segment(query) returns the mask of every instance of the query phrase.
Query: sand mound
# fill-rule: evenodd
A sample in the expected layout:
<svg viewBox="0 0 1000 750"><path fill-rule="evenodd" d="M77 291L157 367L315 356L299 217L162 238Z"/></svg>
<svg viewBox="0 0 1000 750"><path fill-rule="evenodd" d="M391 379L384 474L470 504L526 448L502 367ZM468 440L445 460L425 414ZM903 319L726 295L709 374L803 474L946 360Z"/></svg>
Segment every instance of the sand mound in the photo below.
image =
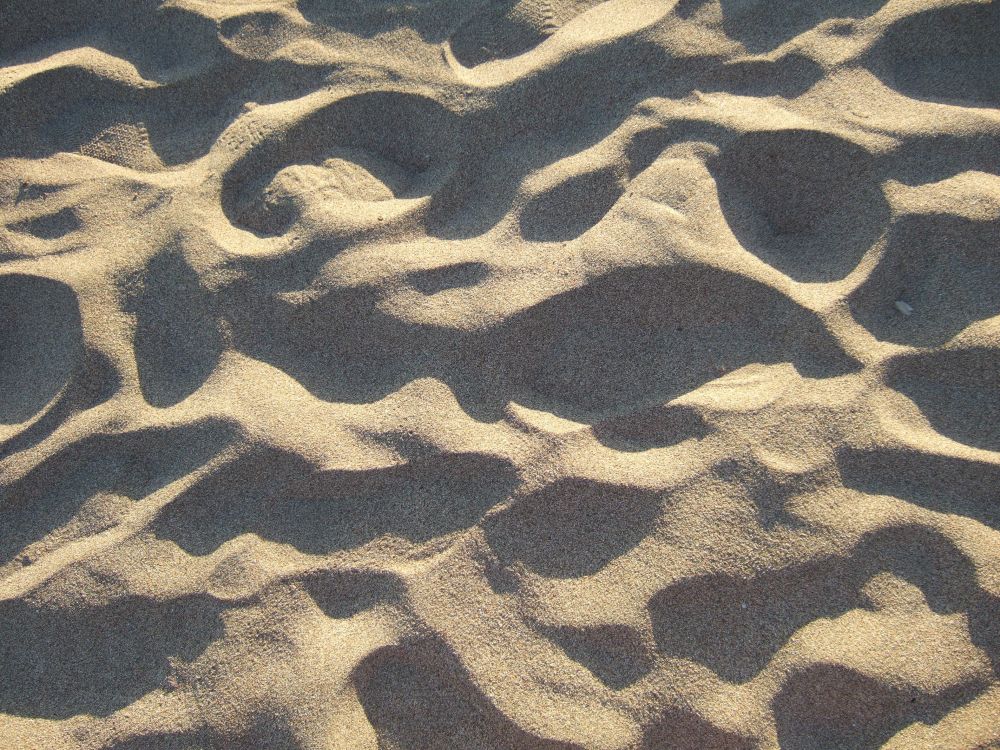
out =
<svg viewBox="0 0 1000 750"><path fill-rule="evenodd" d="M0 748L400 750L717 750L851 748L1000 748L1000 4L986 0L497 0L7 0L0 17Z"/></svg>

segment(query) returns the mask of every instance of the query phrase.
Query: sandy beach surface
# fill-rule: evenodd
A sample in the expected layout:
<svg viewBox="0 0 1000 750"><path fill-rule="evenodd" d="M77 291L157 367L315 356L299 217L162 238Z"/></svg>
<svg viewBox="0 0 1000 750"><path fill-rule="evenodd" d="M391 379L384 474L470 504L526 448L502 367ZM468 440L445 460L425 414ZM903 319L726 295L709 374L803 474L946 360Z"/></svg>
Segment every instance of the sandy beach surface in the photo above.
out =
<svg viewBox="0 0 1000 750"><path fill-rule="evenodd" d="M1000 749L1000 1L947 0L7 0L0 4L0 750L847 750Z"/></svg>

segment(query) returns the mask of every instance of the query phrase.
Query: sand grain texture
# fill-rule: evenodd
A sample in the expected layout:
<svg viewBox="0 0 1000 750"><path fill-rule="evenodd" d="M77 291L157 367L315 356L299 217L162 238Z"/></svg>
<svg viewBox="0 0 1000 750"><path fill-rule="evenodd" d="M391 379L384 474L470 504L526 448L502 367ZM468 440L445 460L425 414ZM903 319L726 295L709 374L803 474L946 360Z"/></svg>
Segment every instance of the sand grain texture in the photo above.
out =
<svg viewBox="0 0 1000 750"><path fill-rule="evenodd" d="M0 8L0 748L107 750L496 750L716 750L854 748L986 750L1000 743L1000 2L976 0L105 0L7 0Z"/></svg>

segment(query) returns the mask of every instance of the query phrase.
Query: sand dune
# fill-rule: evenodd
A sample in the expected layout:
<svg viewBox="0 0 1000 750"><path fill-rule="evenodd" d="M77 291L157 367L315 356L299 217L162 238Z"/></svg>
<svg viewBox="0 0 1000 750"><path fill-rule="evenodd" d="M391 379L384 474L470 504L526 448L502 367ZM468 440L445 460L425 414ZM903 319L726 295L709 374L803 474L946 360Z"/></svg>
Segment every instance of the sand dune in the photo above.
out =
<svg viewBox="0 0 1000 750"><path fill-rule="evenodd" d="M6 0L0 21L0 748L400 750L709 750L845 748L1000 749L1000 3L983 0L107 0Z"/></svg>

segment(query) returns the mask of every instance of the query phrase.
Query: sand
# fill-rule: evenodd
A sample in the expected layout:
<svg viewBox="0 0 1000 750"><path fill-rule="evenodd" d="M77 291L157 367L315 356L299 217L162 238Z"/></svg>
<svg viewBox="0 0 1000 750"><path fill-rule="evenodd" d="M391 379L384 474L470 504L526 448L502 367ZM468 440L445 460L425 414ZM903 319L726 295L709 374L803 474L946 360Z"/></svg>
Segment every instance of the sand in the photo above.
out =
<svg viewBox="0 0 1000 750"><path fill-rule="evenodd" d="M296 0L6 0L0 7L0 750L210 750L264 748L311 750L1000 749L1000 3L977 0Z"/></svg>

